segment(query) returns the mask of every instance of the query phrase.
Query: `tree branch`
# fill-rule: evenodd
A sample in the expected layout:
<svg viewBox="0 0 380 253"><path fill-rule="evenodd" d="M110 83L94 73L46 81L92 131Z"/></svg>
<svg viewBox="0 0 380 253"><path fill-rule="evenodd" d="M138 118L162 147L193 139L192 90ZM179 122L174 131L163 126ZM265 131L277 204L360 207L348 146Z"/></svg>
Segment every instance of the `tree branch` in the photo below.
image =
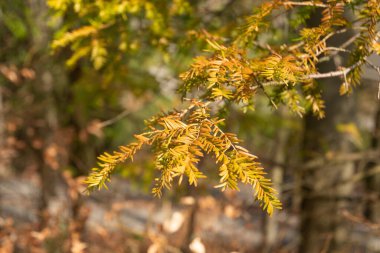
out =
<svg viewBox="0 0 380 253"><path fill-rule="evenodd" d="M361 61L358 62L354 64L349 67L345 68L341 70L334 71L325 73L317 73L306 75L300 78L300 82L301 81L312 79L322 79L334 77L343 76L347 75L350 72L355 68L364 63ZM261 83L261 85L265 87L270 86L275 86L284 85L284 82L282 81L268 81L270 82Z"/></svg>
<svg viewBox="0 0 380 253"><path fill-rule="evenodd" d="M102 128L106 127L113 124L127 116L129 113L130 115L130 111L126 110L125 110L113 118L107 120L99 123L99 127Z"/></svg>
<svg viewBox="0 0 380 253"><path fill-rule="evenodd" d="M298 2L291 1L287 1L282 3L285 6L308 6L315 7L326 8L330 6L327 4L320 3L316 3L312 1Z"/></svg>
<svg viewBox="0 0 380 253"><path fill-rule="evenodd" d="M365 60L367 64L377 71L377 72L380 77L380 67L378 66L377 66L367 59ZM378 90L378 99L380 99L380 83L379 81Z"/></svg>

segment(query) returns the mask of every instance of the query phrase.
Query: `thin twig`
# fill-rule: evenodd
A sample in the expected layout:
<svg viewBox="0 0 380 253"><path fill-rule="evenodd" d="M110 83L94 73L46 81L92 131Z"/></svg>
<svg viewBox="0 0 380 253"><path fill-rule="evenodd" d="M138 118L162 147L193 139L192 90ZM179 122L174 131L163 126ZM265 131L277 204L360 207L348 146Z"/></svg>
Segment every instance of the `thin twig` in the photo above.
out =
<svg viewBox="0 0 380 253"><path fill-rule="evenodd" d="M320 253L327 253L329 250L333 237L334 236L330 233L328 234L327 234L325 242L323 247Z"/></svg>
<svg viewBox="0 0 380 253"><path fill-rule="evenodd" d="M128 115L129 113L130 115L130 111L126 110L125 110L113 118L110 119L102 122L100 123L99 124L99 128L103 128L111 125L122 119Z"/></svg>
<svg viewBox="0 0 380 253"><path fill-rule="evenodd" d="M265 88L263 84L264 83L260 83L257 78L256 75L253 75L253 77L258 86L262 89L265 95L269 100L275 109L278 109L277 106L273 100L265 90Z"/></svg>
<svg viewBox="0 0 380 253"><path fill-rule="evenodd" d="M363 30L363 27L355 26L357 27L351 27L350 29L346 28L341 29L336 31L334 31L326 35L320 42L325 42L330 38L335 35L344 33L350 30L355 30L359 31ZM346 42L339 47L346 47L356 40L356 38L360 36L360 33L358 33L352 38L351 38ZM289 47L289 51L292 51L297 49L305 44L304 41L302 41L298 43ZM345 45L345 43L348 43L348 45Z"/></svg>
<svg viewBox="0 0 380 253"><path fill-rule="evenodd" d="M338 47L336 48L343 49L344 49L351 45L353 43L354 43L357 38L360 37L360 33L357 33ZM330 60L333 57L337 55L340 51L339 50L335 50L337 51L331 53L330 55L320 58L319 63ZM346 52L350 52L348 49Z"/></svg>
<svg viewBox="0 0 380 253"><path fill-rule="evenodd" d="M327 51L342 52L350 53L352 51L339 47L326 47L325 50L321 51L320 53Z"/></svg>
<svg viewBox="0 0 380 253"><path fill-rule="evenodd" d="M364 225L372 230L379 230L380 228L380 224L373 223L363 217L354 215L349 212L350 211L344 210L343 209L342 213L341 213L343 217L355 223L361 224Z"/></svg>
<svg viewBox="0 0 380 253"><path fill-rule="evenodd" d="M285 2L281 3L285 6L308 6L315 7L326 8L330 6L331 5L320 3L316 3L312 1L298 2L290 1Z"/></svg>
<svg viewBox="0 0 380 253"><path fill-rule="evenodd" d="M362 160L369 161L373 161L379 159L379 150L370 150L362 152L345 153L341 154L339 153L335 153L332 155L328 155L324 156L311 160L303 165L302 167L304 171L311 170L315 169L327 163L353 162Z"/></svg>
<svg viewBox="0 0 380 253"><path fill-rule="evenodd" d="M362 64L361 60L360 62L359 60L358 62L347 68L345 68L341 70L334 71L326 73L319 73L307 75L302 78L303 79L305 80L310 79L321 79L333 77L342 76L346 75L351 71L358 66Z"/></svg>
<svg viewBox="0 0 380 253"><path fill-rule="evenodd" d="M370 66L377 71L377 72L380 77L380 67L378 66L377 66L367 59L365 59L366 63ZM378 92L377 96L379 100L380 98L380 83L379 81L378 88Z"/></svg>
<svg viewBox="0 0 380 253"><path fill-rule="evenodd" d="M306 75L300 78L300 82L301 81L312 79L322 79L341 76L347 75L350 72L355 68L359 66L364 63L361 61L359 61L349 67L345 68L341 70L333 71L325 73L318 73ZM261 85L265 87L270 86L277 86L282 85L285 83L281 81L271 81L269 82L261 83Z"/></svg>
<svg viewBox="0 0 380 253"><path fill-rule="evenodd" d="M356 34L349 39L339 46L339 48L346 48L354 42L355 42L356 39L360 37L360 35L362 34L358 33Z"/></svg>
<svg viewBox="0 0 380 253"><path fill-rule="evenodd" d="M339 34L347 32L348 30L347 28L343 28L343 29L338 30L330 33L325 36L319 43L322 43L327 41L328 39L337 34ZM302 41L298 43L289 47L289 51L291 51L295 50L300 47L304 45L305 43L306 42ZM354 29L353 27L352 29Z"/></svg>

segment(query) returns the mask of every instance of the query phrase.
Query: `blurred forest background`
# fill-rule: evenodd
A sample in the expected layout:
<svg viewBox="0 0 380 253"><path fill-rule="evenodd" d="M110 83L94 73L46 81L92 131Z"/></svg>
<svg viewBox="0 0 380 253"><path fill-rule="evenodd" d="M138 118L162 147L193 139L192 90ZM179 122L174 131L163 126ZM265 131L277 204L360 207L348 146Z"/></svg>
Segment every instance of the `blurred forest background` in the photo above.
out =
<svg viewBox="0 0 380 253"><path fill-rule="evenodd" d="M380 252L380 104L377 98L378 75L374 69L365 68L361 83L350 96L339 96L339 78L320 82L326 104L326 118L319 120L311 115L300 117L284 107L271 111L265 96L257 98L255 111L244 112L231 105L225 115L228 128L244 140L247 148L259 157L279 193L284 208L270 217L255 202L250 189L242 187L240 192L215 190L208 182L212 181L213 162L202 161L212 177L201 181L197 189L184 184L164 193L163 199L152 198L150 191L155 175L149 153L140 154L113 178L108 191L95 192L89 196L84 194L83 179L96 164L96 155L131 141L134 135L144 129L144 120L162 111L182 106L177 92L179 74L188 68L193 57L202 53L208 46L204 39L214 34L227 35L251 13L257 1L208 0L204 1L164 1L160 4L150 5L145 0L143 10L120 4L117 10L110 9L106 1L95 0L98 9L76 14L81 1L52 1L38 0L0 0L0 252L198 252L346 252ZM103 38L90 40L91 48L85 48L81 42L59 50L63 45L52 44L53 40L69 29L87 23L100 24L123 15L124 8L129 19L126 30L108 29ZM278 13L273 21L274 28L265 39L280 45L290 39L289 26L296 23L301 12ZM329 70L334 63L343 60L338 54L331 63L322 64L321 69ZM312 25L315 13L311 12L307 25ZM111 46L107 49L102 46L105 39ZM372 62L379 63L379 59L373 56Z"/></svg>

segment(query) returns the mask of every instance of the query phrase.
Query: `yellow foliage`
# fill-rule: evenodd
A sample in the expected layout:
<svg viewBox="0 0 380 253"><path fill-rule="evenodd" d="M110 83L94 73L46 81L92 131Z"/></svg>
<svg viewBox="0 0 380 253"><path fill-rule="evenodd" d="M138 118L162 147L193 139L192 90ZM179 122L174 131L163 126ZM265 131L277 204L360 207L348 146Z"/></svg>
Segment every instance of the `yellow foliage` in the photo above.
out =
<svg viewBox="0 0 380 253"><path fill-rule="evenodd" d="M179 89L184 95L196 89L205 102L194 100L188 109L156 117L148 122L148 131L135 136L136 141L119 149L111 154L105 153L99 157L99 168L95 168L86 181L89 190L104 188L116 166L130 159L145 145L152 148L157 169L160 174L152 191L154 195L161 196L163 188L170 188L176 179L180 184L186 177L189 184L197 186L200 179L205 177L198 165L201 158L208 153L215 158L220 178L219 183L216 187L222 190L229 188L238 190L239 182L251 185L257 199L269 214L281 206L275 192L255 156L239 145L240 141L234 134L224 132L220 127L221 120L211 116L208 105L218 100L235 103L246 108L251 108L258 92L263 93L275 108L281 102L301 117L308 109L320 118L324 117L324 104L318 84L315 80L320 78L341 77L344 84L340 88L341 95L352 91L352 84L359 83L361 75L361 68L373 52L380 53L377 28L380 20L380 0L356 1L335 0L331 1L298 1L274 0L260 4L230 38L225 39L223 34L211 34L204 30L200 32L192 30L186 33L198 39L204 39L208 46L207 55L195 58L189 69L180 75L183 82ZM70 46L73 51L72 57L67 60L67 65L72 66L81 58L89 56L95 69L99 69L112 60L121 59L123 55L140 50L147 43L161 49L179 42L175 38L180 30L174 25L176 16L189 14L194 11L193 2L186 0L158 1L146 0L96 0L92 1L74 0L48 0L48 5L62 15L70 10L85 22L67 27L52 44L53 50ZM290 32L298 35L297 42L283 45L269 45L265 37L273 34L269 28L274 17L297 6L306 9L322 8L320 24L314 27L296 27ZM320 62L333 59L337 53L350 53L350 66L342 66L329 73L319 73L317 67ZM350 31L360 31L340 48L328 46L329 38ZM342 15L351 7L357 18L349 22ZM348 132L356 138L353 130L346 127L344 131ZM163 50L166 58L170 55L169 50ZM361 27L353 27L358 20ZM112 52L116 48L120 50L120 54Z"/></svg>
<svg viewBox="0 0 380 253"><path fill-rule="evenodd" d="M53 41L52 46L53 49L56 49L64 47L77 40L81 38L88 37L96 33L97 31L97 29L95 27L91 26L86 26L79 28L71 32L69 32L65 34L60 38L56 40Z"/></svg>
<svg viewBox="0 0 380 253"><path fill-rule="evenodd" d="M238 190L238 182L251 185L255 196L265 210L271 215L275 209L281 209L281 204L276 195L276 191L272 188L270 180L265 178L265 172L254 156L247 150L239 145L240 141L233 133L226 133L218 126L221 120L217 118L212 118L206 104L198 101L193 101L188 109L152 119L148 125L150 131L135 136L136 141L126 146L122 146L116 151L111 154L105 153L99 157L99 168L94 169L85 182L88 186L88 191L105 187L115 167L128 159L132 160L134 155L144 145L151 146L154 152L156 169L160 172L160 176L156 178L152 193L156 196L161 197L163 188L170 189L175 178L180 184L186 176L189 184L197 186L198 180L206 177L197 166L200 160L206 153L214 157L219 167L220 182L216 187L224 190L228 188Z"/></svg>

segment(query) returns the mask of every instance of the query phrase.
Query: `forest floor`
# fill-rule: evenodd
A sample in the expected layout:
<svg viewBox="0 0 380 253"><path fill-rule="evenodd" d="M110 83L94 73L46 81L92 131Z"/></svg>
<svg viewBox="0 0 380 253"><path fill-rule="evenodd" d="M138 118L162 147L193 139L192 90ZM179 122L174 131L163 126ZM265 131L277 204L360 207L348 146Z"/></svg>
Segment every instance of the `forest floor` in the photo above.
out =
<svg viewBox="0 0 380 253"><path fill-rule="evenodd" d="M72 185L62 195L52 199L47 208L41 212L41 188L36 178L18 178L0 179L0 252L71 252L75 253L86 252L150 252L194 252L198 253L207 252L263 252L263 243L265 239L266 215L253 200L251 190L243 188L239 193L228 191L222 194L218 192L196 197L184 197L171 201L167 199L155 199L149 194L131 189L125 181L115 177L109 191L104 190L87 196L82 194L83 188L70 177L67 185ZM276 219L279 225L276 245L282 247L275 252L293 252L298 242L297 231L298 221L295 215L289 215L286 210L278 213Z"/></svg>
<svg viewBox="0 0 380 253"><path fill-rule="evenodd" d="M188 191L199 195L179 197L166 191L166 197L162 199L153 198L150 193L138 191L122 178L113 177L110 189L92 193L90 196L83 194L84 188L81 182L83 178L74 179L65 174L66 187L58 190L57 196L50 198L48 205L42 206L42 189L37 176L0 178L0 253L24 252L37 253L63 252L78 253L90 252L95 253L113 252L142 253L178 253L182 252L205 253L238 253L272 252L276 253L295 252L301 236L298 232L299 222L299 215L287 206L270 218L256 203L249 188L241 187L241 191L226 191L222 193L214 189ZM378 234L374 233L372 227L353 215L346 213L347 220L351 225L351 244L356 246L349 252L365 252L369 240L371 248L380 249L380 242ZM328 248L331 236L327 235L323 248ZM275 235L274 245L268 246L268 238ZM201 191L208 192L202 195Z"/></svg>

